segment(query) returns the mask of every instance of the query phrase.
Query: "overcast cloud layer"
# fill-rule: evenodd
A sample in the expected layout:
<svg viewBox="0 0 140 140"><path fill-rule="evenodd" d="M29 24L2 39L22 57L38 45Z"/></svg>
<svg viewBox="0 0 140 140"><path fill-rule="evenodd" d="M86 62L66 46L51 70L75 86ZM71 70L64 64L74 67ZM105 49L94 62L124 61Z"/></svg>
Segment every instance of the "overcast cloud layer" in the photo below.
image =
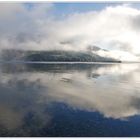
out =
<svg viewBox="0 0 140 140"><path fill-rule="evenodd" d="M1 30L0 39L0 49L12 48L30 50L50 50L57 49L74 50L76 51L81 50L85 50L90 45L96 45L102 48L111 51L107 54L99 53L104 56L109 55L112 57L117 58L123 60L139 60L140 52L139 40L140 34L140 10L135 8L130 5L109 6L99 11L91 11L87 12L70 14L61 18L56 17L52 12L55 7L54 4L50 3L33 4L32 6L26 6L22 3L0 3L0 32Z"/></svg>

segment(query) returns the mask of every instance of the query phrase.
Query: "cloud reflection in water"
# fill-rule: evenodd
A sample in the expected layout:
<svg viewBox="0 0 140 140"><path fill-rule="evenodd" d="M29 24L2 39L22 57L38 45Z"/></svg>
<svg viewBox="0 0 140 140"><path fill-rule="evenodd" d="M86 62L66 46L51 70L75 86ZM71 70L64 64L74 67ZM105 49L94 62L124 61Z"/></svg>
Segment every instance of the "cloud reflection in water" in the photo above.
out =
<svg viewBox="0 0 140 140"><path fill-rule="evenodd" d="M46 65L40 64L30 65L25 65L21 67L20 64L15 64L15 66L7 64L1 64L0 71L0 127L6 131L10 131L9 135L20 128L19 134L26 135L36 133L40 127L41 128L51 125L52 121L53 115L49 109L54 103L61 103L65 104L75 110L81 110L89 112L98 112L104 116L105 118L109 118L122 120L126 120L130 117L137 115L139 115L140 111L140 93L139 66L138 64L124 64L92 65L53 65Z"/></svg>

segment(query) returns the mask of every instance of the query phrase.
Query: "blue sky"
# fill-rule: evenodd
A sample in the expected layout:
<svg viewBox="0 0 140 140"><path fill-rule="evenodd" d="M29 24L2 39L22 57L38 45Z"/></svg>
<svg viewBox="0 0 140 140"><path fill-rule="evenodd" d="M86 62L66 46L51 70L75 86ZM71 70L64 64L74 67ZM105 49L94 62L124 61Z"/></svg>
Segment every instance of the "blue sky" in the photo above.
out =
<svg viewBox="0 0 140 140"><path fill-rule="evenodd" d="M58 16L70 14L77 12L76 13L86 12L93 11L99 11L103 9L108 6L114 6L122 4L123 3L115 2L117 3L105 2L86 2L88 3L84 2L80 2L82 3L77 2L73 3L74 2L66 2L68 3L64 2L55 2L57 3L52 3L53 5L53 9L52 11L55 16ZM34 3L25 3L25 4L28 9L32 9Z"/></svg>
<svg viewBox="0 0 140 140"><path fill-rule="evenodd" d="M84 13L92 11L99 11L105 8L106 7L111 6L115 6L125 4L131 4L133 8L134 7L138 9L140 8L140 3L132 2L56 2L51 4L53 4L53 7L51 13L52 14L56 17L60 17L64 15L67 15L75 13ZM32 9L32 8L34 4L37 5L37 3L32 3L26 2L28 3L24 3L26 8L30 9L28 10Z"/></svg>
<svg viewBox="0 0 140 140"><path fill-rule="evenodd" d="M55 12L60 14L65 13L81 12L86 12L95 10L97 11L102 9L107 6L112 5L116 5L120 3L54 3L55 7Z"/></svg>

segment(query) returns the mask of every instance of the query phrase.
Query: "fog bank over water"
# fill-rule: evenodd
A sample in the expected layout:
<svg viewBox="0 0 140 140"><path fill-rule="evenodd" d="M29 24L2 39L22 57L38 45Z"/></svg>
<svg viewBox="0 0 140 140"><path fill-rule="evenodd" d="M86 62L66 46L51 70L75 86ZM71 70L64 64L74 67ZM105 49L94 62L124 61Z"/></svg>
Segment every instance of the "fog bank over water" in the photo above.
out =
<svg viewBox="0 0 140 140"><path fill-rule="evenodd" d="M64 14L61 19L54 11L56 7L57 3L35 3L30 5L23 3L0 3L0 28L1 32L0 39L0 50L5 49L12 49L35 50L64 50L85 51L90 46L99 46L100 48L108 50L108 52L104 51L97 51L96 53L101 56L105 56L128 61L136 61L140 60L139 55L140 50L139 47L139 38L140 34L139 25L140 11L138 7L134 4L122 4L106 6L99 10L94 10L94 4L93 9L85 12L81 12L73 11L73 13ZM105 5L102 2L101 5Z"/></svg>

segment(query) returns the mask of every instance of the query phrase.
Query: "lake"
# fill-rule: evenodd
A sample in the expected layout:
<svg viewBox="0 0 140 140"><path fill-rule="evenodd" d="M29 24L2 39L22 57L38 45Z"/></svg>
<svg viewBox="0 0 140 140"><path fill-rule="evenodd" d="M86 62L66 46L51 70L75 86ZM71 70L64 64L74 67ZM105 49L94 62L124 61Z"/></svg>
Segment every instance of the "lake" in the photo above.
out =
<svg viewBox="0 0 140 140"><path fill-rule="evenodd" d="M99 64L41 64L37 63L33 64L19 63L0 63L0 136L33 136L56 137L119 137L140 136L140 64L136 63L126 64L128 63L108 64L103 63Z"/></svg>

